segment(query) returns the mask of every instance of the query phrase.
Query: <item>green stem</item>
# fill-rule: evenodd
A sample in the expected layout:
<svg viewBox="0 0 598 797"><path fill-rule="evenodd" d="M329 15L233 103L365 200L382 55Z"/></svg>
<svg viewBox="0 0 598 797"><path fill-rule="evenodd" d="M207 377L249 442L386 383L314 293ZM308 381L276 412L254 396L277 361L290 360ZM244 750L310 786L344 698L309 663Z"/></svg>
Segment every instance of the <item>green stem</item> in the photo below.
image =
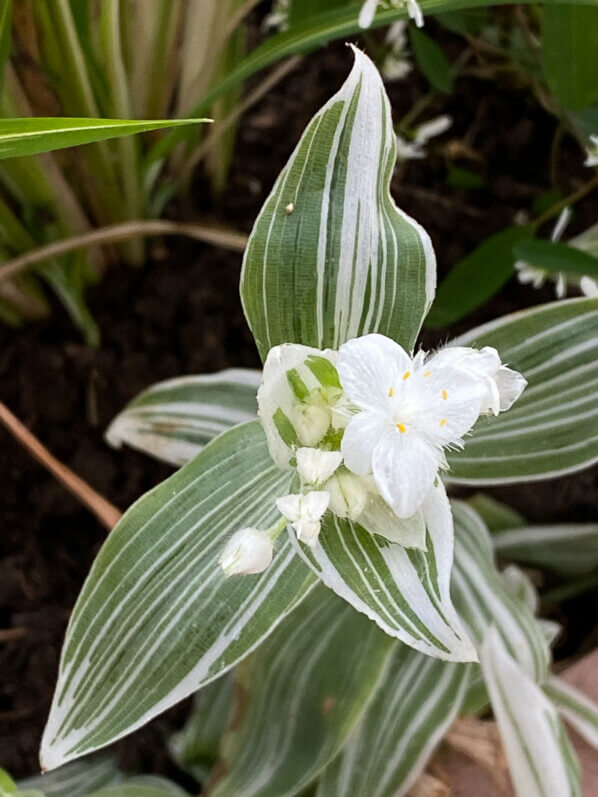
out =
<svg viewBox="0 0 598 797"><path fill-rule="evenodd" d="M286 528L289 524L288 518L281 516L277 522L265 532L270 536L273 543Z"/></svg>
<svg viewBox="0 0 598 797"><path fill-rule="evenodd" d="M598 187L598 173L591 179L573 193L553 205L536 219L532 222L532 226L536 229L543 225L544 223L560 213L565 207L573 205L582 199L588 194Z"/></svg>

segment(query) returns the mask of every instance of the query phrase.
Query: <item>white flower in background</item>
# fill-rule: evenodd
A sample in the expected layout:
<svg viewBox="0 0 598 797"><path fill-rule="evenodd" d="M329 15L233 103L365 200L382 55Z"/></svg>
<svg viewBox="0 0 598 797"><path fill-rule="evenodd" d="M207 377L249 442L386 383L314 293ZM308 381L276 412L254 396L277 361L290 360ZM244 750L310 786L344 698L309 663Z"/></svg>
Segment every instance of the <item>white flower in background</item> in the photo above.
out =
<svg viewBox="0 0 598 797"><path fill-rule="evenodd" d="M422 124L415 129L413 138L409 140L399 135L396 136L397 150L397 156L400 160L419 159L426 157L427 153L425 147L432 138L439 136L446 132L452 126L452 117L446 115L442 115Z"/></svg>
<svg viewBox="0 0 598 797"><path fill-rule="evenodd" d="M590 145L587 150L587 156L584 165L588 167L598 167L598 135L591 135L590 138Z"/></svg>
<svg viewBox="0 0 598 797"><path fill-rule="evenodd" d="M394 81L402 79L411 72L412 66L407 46L406 25L405 21L399 20L391 25L388 30L385 39L385 44L389 47L389 51L385 57L381 67L381 71L385 79L389 81Z"/></svg>
<svg viewBox="0 0 598 797"><path fill-rule="evenodd" d="M274 30L284 31L289 28L290 6L291 0L275 0L272 5L271 11L265 18L262 26L265 31Z"/></svg>
<svg viewBox="0 0 598 797"><path fill-rule="evenodd" d="M219 558L219 563L227 576L242 574L256 574L265 570L271 564L273 552L273 542L268 533L252 528L244 528L233 534L226 544Z"/></svg>
<svg viewBox="0 0 598 797"><path fill-rule="evenodd" d="M585 296L592 297L598 296L598 283L592 278L585 276L575 279L567 276L563 273L552 274L543 269L525 261L516 261L515 266L519 282L523 284L531 284L535 289L543 286L548 278L555 282L555 294L560 300L566 296L568 282L578 288ZM568 241L568 245L598 257L598 222L585 231ZM566 206L559 216L550 237L553 242L560 241L572 217L572 210Z"/></svg>
<svg viewBox="0 0 598 797"><path fill-rule="evenodd" d="M493 373L486 354L466 356L460 347L427 357L421 351L412 359L397 343L382 335L372 334L346 342L339 349L337 366L341 384L347 396L359 411L349 421L342 438L341 449L346 467L358 476L372 474L380 495L399 518L409 518L417 512L433 485L439 470L447 466L443 449L462 446L462 437L471 429L481 413L498 404L510 405L516 399L513 379L507 378L509 397L501 395L505 385L496 378L500 365ZM520 376L517 389L520 395L526 381ZM491 392L488 383L493 378L497 384Z"/></svg>
<svg viewBox="0 0 598 797"><path fill-rule="evenodd" d="M283 516L289 520L299 540L312 547L317 544L321 526L321 518L328 508L330 497L329 493L325 491L312 491L303 495L299 494L292 494L281 497L276 501L276 505Z"/></svg>
<svg viewBox="0 0 598 797"><path fill-rule="evenodd" d="M374 19L378 5L385 7L391 7L399 9L406 6L409 17L414 20L418 27L422 27L424 23L423 15L421 9L416 0L365 0L362 6L359 17L359 26L365 29L370 27Z"/></svg>

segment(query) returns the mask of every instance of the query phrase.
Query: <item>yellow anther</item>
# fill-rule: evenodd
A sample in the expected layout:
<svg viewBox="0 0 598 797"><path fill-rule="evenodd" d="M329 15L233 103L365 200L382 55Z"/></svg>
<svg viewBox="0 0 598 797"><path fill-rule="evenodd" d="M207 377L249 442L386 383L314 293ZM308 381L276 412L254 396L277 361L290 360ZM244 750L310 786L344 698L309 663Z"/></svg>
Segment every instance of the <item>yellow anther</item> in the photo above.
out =
<svg viewBox="0 0 598 797"><path fill-rule="evenodd" d="M406 429L405 425L399 422L396 425L400 432L403 433L407 430Z"/></svg>
<svg viewBox="0 0 598 797"><path fill-rule="evenodd" d="M389 391L388 392L388 396L391 397L393 396L394 392L394 387L390 387Z"/></svg>
<svg viewBox="0 0 598 797"><path fill-rule="evenodd" d="M447 422L446 418L442 418L440 422L440 427L443 427L446 423Z"/></svg>
<svg viewBox="0 0 598 797"><path fill-rule="evenodd" d="M424 377L426 377L426 378L430 376L432 372L430 371L428 371L424 373Z"/></svg>
<svg viewBox="0 0 598 797"><path fill-rule="evenodd" d="M403 376L403 380L405 380L409 378L411 374L411 371L406 371Z"/></svg>
<svg viewBox="0 0 598 797"><path fill-rule="evenodd" d="M442 393L442 397L445 401L448 397L448 395L446 390L443 390Z"/></svg>

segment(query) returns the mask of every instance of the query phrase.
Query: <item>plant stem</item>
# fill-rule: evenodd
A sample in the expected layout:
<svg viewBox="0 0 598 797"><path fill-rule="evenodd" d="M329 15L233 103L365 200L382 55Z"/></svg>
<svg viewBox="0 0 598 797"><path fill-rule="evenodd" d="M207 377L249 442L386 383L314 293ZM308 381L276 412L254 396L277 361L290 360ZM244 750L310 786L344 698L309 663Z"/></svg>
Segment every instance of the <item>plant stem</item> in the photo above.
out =
<svg viewBox="0 0 598 797"><path fill-rule="evenodd" d="M591 179L574 192L562 200L556 203L532 222L533 228L538 228L556 215L567 206L572 205L579 201L594 190L598 185L598 173Z"/></svg>
<svg viewBox="0 0 598 797"><path fill-rule="evenodd" d="M36 459L70 492L95 515L100 522L110 531L121 518L121 512L66 466L51 454L41 443L4 404L0 402L0 421L15 439Z"/></svg>
<svg viewBox="0 0 598 797"><path fill-rule="evenodd" d="M168 235L177 235L187 237L238 252L244 251L248 237L239 232L198 224L191 224L159 220L138 220L108 226L86 233L49 244L30 251L0 266L0 282L10 279L31 266L45 260L83 248L95 245L105 245L135 238Z"/></svg>

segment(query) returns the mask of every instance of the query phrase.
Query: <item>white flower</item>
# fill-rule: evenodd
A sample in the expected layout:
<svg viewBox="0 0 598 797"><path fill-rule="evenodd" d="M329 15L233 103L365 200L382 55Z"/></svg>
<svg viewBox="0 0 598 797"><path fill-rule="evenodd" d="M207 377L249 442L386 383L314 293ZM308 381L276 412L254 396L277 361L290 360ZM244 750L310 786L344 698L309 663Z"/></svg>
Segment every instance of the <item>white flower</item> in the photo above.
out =
<svg viewBox="0 0 598 797"><path fill-rule="evenodd" d="M591 143L587 150L587 156L584 165L588 167L594 167L598 166L598 135L590 135L590 141Z"/></svg>
<svg viewBox="0 0 598 797"><path fill-rule="evenodd" d="M219 563L227 576L239 574L255 574L263 571L271 564L273 552L273 542L268 534L253 528L244 528L233 534L226 544L219 558Z"/></svg>
<svg viewBox="0 0 598 797"><path fill-rule="evenodd" d="M401 79L411 72L412 67L407 49L406 23L402 19L390 25L384 41L390 48L381 66L381 71L385 78L390 81Z"/></svg>
<svg viewBox="0 0 598 797"><path fill-rule="evenodd" d="M290 4L290 0L276 0L273 4L270 12L265 18L262 26L265 31L274 30L286 31L289 26Z"/></svg>
<svg viewBox="0 0 598 797"><path fill-rule="evenodd" d="M594 298L598 297L598 282L590 277L585 276L580 279L580 288L583 294L588 297Z"/></svg>
<svg viewBox="0 0 598 797"><path fill-rule="evenodd" d="M441 135L451 127L452 123L452 117L446 115L442 115L420 125L415 129L414 136L410 141L398 135L396 137L397 151L397 155L400 160L416 159L420 159L425 157L427 153L425 147L429 141L433 138Z"/></svg>
<svg viewBox="0 0 598 797"><path fill-rule="evenodd" d="M297 470L303 484L316 486L322 484L330 479L339 466L342 460L342 453L333 451L324 451L314 448L308 448L304 447L298 449L296 453L297 466Z"/></svg>
<svg viewBox="0 0 598 797"><path fill-rule="evenodd" d="M378 5L384 5L388 7L400 8L406 6L409 17L413 19L418 27L422 27L424 23L423 15L419 6L416 0L365 0L362 6L359 16L359 26L365 29L370 27L374 19Z"/></svg>
<svg viewBox="0 0 598 797"><path fill-rule="evenodd" d="M427 357L420 352L412 359L397 343L382 335L372 334L346 342L339 349L337 366L341 384L347 396L359 411L349 422L342 438L341 449L346 467L360 477L372 473L380 494L399 518L407 518L415 514L433 485L439 469L447 466L443 448L462 446L461 438L473 427L481 412L494 406L496 397L489 396L489 382L493 373L485 361L487 355L469 357L465 366L461 352ZM508 377L506 386L497 381L498 405L513 403L513 381ZM519 393L525 384L523 379L519 384ZM502 389L507 389L508 395L502 396Z"/></svg>
<svg viewBox="0 0 598 797"><path fill-rule="evenodd" d="M356 520L363 514L368 498L368 494L364 480L345 469L341 469L325 485L325 489L329 494L330 498L329 507L332 512L339 517Z"/></svg>
<svg viewBox="0 0 598 797"><path fill-rule="evenodd" d="M466 371L475 378L479 379L484 385L485 389L479 409L480 414L492 413L497 416L500 412L508 410L519 397L528 382L519 372L513 370L502 364L498 352L493 347L485 347L480 350L467 347L447 346L435 354L429 365L440 366L449 366Z"/></svg>
<svg viewBox="0 0 598 797"><path fill-rule="evenodd" d="M281 497L276 501L276 505L282 515L290 521L293 528L296 532L298 539L311 547L317 545L321 524L321 518L328 507L330 496L328 492L320 491L311 491L304 495L292 494Z"/></svg>
<svg viewBox="0 0 598 797"><path fill-rule="evenodd" d="M531 284L534 288L538 288L542 287L549 276L548 272L525 261L517 261L515 264L518 279L521 284ZM558 242L561 238L570 221L572 214L570 207L565 207L558 218L551 235L552 242ZM566 294L566 279L564 274L560 273L555 275L551 275L551 279L555 282L555 293L558 299L564 298Z"/></svg>

